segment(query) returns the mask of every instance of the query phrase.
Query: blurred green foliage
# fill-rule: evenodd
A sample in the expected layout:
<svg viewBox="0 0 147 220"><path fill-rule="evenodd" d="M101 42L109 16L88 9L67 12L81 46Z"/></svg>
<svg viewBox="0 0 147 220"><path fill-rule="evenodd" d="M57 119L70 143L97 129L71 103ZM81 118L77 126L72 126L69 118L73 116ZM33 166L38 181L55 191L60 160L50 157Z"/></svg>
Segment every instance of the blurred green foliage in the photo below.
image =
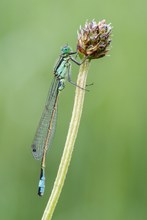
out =
<svg viewBox="0 0 147 220"><path fill-rule="evenodd" d="M85 21L95 18L97 22L104 18L114 26L111 56L92 61L88 78L89 83L94 82L94 84L86 94L84 109L79 132L71 164L64 188L53 218L55 220L109 220L147 220L147 111L147 66L146 56L147 34L146 24L147 20L147 4L145 0L139 1L134 0L108 1L90 0L92 1L45 1L32 0L20 1L16 0L8 1L0 0L0 7L0 175L0 219L9 220L21 219L40 220L52 187L62 153L72 109L75 88L67 83L65 90L60 94L57 129L52 147L47 155L46 174L46 193L42 199L37 196L40 163L33 159L30 148L34 135L44 104L47 93L52 77L52 69L63 45L67 43L76 49L76 32L80 24L84 25ZM72 66L73 79L75 80L78 72L78 67Z"/></svg>

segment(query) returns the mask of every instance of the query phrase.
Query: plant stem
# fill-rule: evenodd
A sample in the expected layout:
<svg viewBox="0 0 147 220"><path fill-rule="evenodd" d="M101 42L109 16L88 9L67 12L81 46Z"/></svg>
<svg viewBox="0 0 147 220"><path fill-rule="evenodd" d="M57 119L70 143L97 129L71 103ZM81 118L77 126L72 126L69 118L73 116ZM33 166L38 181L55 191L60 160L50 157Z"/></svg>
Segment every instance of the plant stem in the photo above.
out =
<svg viewBox="0 0 147 220"><path fill-rule="evenodd" d="M76 87L76 90L74 103L72 115L66 140L66 141L63 153L59 167L52 191L43 215L41 220L51 220L53 213L57 203L64 184L64 183L68 169L72 155L73 149L74 149L74 145L77 135L81 117L83 107L85 92L85 90L81 89L78 87ZM87 60L80 66L79 74L77 80L77 85L83 88L87 87L86 86L86 81L90 62L91 61Z"/></svg>

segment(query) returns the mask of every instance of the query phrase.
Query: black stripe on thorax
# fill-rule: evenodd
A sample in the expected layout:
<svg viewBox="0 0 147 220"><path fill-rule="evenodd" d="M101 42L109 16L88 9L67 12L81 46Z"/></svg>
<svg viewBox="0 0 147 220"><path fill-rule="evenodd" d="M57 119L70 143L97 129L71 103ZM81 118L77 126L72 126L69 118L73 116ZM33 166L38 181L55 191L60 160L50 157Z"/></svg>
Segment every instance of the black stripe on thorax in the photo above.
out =
<svg viewBox="0 0 147 220"><path fill-rule="evenodd" d="M61 55L54 69L54 73L56 73L57 70L63 61L67 61L67 63L70 58L70 56L68 55Z"/></svg>

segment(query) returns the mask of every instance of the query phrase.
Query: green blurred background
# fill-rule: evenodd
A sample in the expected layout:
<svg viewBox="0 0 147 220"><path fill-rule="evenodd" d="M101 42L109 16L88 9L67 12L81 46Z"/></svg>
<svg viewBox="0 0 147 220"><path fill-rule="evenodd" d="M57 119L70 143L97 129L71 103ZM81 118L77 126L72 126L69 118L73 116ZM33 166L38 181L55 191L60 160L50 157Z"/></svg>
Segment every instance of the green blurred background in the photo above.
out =
<svg viewBox="0 0 147 220"><path fill-rule="evenodd" d="M19 219L40 220L54 182L64 145L72 109L75 88L68 83L60 96L57 127L53 145L48 154L46 168L46 192L43 198L37 197L37 188L39 176L40 163L32 158L31 145L37 125L41 115L48 90L52 77L53 66L60 53L60 48L67 43L74 49L76 48L76 33L79 26L84 24L87 19L91 21L94 17L97 22L104 18L113 25L113 38L110 56L99 60L92 61L88 77L88 83L94 82L94 86L90 86L90 92L86 94L83 114L72 160L67 178L60 199L53 217L53 220L146 220L147 216L147 100L146 48L147 42L147 15L146 11L147 5L146 1L127 0L115 1L104 0L78 1L48 1L28 0L24 1L12 0L0 0L0 7L0 219L7 220ZM72 71L73 81L77 78L78 67L73 66Z"/></svg>

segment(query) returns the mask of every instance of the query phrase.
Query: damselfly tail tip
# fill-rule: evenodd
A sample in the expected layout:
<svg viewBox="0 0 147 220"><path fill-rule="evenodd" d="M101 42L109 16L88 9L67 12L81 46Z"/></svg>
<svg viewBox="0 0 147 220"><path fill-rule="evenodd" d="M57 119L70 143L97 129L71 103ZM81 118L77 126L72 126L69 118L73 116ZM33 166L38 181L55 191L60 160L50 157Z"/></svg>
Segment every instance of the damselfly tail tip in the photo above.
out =
<svg viewBox="0 0 147 220"><path fill-rule="evenodd" d="M44 194L44 189L43 192L41 187L39 187L38 190L38 194L41 198Z"/></svg>
<svg viewBox="0 0 147 220"><path fill-rule="evenodd" d="M38 194L39 196L43 196L45 189L45 170L42 166L41 168L40 178L39 182L38 189Z"/></svg>

